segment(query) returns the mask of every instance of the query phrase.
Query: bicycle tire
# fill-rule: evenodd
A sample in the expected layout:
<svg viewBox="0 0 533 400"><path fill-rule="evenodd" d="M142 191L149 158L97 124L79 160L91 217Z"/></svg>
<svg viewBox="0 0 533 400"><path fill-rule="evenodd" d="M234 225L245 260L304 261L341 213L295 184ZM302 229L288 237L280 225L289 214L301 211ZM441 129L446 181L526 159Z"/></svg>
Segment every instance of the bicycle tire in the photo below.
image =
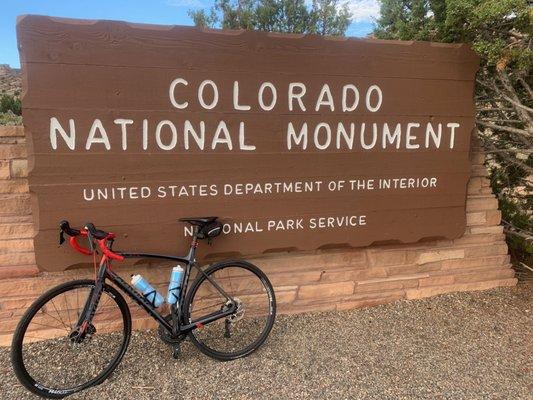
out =
<svg viewBox="0 0 533 400"><path fill-rule="evenodd" d="M126 351L130 341L131 335L131 316L128 305L122 295L112 286L105 284L103 289L116 303L121 311L124 325L124 337L121 347L117 354L108 366L95 378L90 381L73 388L67 389L57 389L46 387L35 380L28 372L24 364L23 355L23 346L24 336L29 325L32 319L47 302L57 296L74 289L90 286L94 286L94 280L76 280L61 284L51 289L39 297L27 310L18 324L13 337L11 348L11 360L15 374L24 387L30 391L42 397L59 399L88 388L102 383L111 374L121 361Z"/></svg>
<svg viewBox="0 0 533 400"><path fill-rule="evenodd" d="M206 274L200 274L193 283L185 299L184 321L192 322L190 316L195 294L202 283L207 279L205 275L211 275L219 270L230 267L234 267L246 269L258 277L264 285L270 301L270 311L267 323L259 338L239 352L227 353L214 350L201 341L194 333L194 330L188 333L189 337L194 344L201 352L210 357L222 361L228 361L244 357L250 354L259 348L266 340L274 324L276 315L276 302L274 290L271 283L265 273L256 266L248 262L239 260L227 260L210 266L203 272Z"/></svg>

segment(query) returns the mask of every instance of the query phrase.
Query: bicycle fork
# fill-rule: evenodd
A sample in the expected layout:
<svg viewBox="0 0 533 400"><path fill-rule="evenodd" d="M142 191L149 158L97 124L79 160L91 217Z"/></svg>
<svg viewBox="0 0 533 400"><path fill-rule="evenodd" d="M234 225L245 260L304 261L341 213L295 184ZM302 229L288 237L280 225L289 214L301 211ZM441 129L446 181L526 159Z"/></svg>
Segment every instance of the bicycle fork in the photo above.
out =
<svg viewBox="0 0 533 400"><path fill-rule="evenodd" d="M108 261L105 256L101 260L99 269L95 279L95 285L89 295L82 311L78 317L78 320L75 327L69 335L72 342L79 343L83 342L88 334L91 335L95 333L96 329L92 324L92 320L96 312L104 288L105 280L105 275Z"/></svg>

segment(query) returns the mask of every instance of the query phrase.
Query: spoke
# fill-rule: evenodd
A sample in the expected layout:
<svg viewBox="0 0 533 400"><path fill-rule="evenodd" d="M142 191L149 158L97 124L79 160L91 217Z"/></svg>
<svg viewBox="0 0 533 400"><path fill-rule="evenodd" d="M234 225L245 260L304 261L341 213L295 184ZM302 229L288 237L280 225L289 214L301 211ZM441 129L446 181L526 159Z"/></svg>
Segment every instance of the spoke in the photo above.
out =
<svg viewBox="0 0 533 400"><path fill-rule="evenodd" d="M53 326L40 323L33 321L32 320L28 326L32 324L34 324L46 327L48 328L57 329L57 327Z"/></svg>
<svg viewBox="0 0 533 400"><path fill-rule="evenodd" d="M50 301L52 304L58 316L61 321L60 321L65 327L68 332L69 329L67 325L66 325L61 317L61 316L52 298Z"/></svg>
<svg viewBox="0 0 533 400"><path fill-rule="evenodd" d="M100 304L101 309L105 308L104 307L104 305L108 304L110 300L110 297L106 297L103 303Z"/></svg>
<svg viewBox="0 0 533 400"><path fill-rule="evenodd" d="M66 308L68 317L70 330L72 330L72 321L70 316L69 307L67 300L67 297L64 293L65 304ZM76 291L77 293L77 290Z"/></svg>
<svg viewBox="0 0 533 400"><path fill-rule="evenodd" d="M217 305L218 304L212 304L214 305L209 305L201 308L195 309L194 308L193 312L196 312L210 308L216 307ZM225 303L221 303L218 305L223 305Z"/></svg>
<svg viewBox="0 0 533 400"><path fill-rule="evenodd" d="M231 277L230 272L230 268L228 268L227 271L228 275L228 279L230 287L231 293L230 297L233 296L234 290L233 292Z"/></svg>
<svg viewBox="0 0 533 400"><path fill-rule="evenodd" d="M65 332L66 330L69 334L69 330L68 329L63 322L56 318L52 315L48 313L49 312L43 310L43 313L47 315L53 319L57 321L63 325L65 326Z"/></svg>

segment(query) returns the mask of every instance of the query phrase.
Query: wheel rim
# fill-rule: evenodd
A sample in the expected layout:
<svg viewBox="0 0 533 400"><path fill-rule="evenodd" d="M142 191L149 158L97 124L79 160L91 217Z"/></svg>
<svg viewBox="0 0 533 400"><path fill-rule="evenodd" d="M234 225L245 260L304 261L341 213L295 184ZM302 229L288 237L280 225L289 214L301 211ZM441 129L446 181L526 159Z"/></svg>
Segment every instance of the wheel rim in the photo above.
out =
<svg viewBox="0 0 533 400"><path fill-rule="evenodd" d="M98 306L87 335L78 344L73 338L73 333L78 317L82 312L86 301L95 285L89 284L79 284L54 293L36 309L24 328L20 345L20 357L24 370L36 388L54 394L68 394L95 384L113 368L116 360L122 357L127 339L126 320L114 295L107 291L103 290Z"/></svg>
<svg viewBox="0 0 533 400"><path fill-rule="evenodd" d="M256 275L253 271L237 265L228 265L214 271L210 275L222 289L236 301L236 310L227 317L208 324L192 332L193 338L210 352L220 356L243 355L253 350L263 341L270 330L273 322L274 304L274 297L271 287L263 278ZM227 310L232 304L221 294L209 280L205 279L193 289L192 300L189 306L189 322L193 323L203 316L222 309Z"/></svg>

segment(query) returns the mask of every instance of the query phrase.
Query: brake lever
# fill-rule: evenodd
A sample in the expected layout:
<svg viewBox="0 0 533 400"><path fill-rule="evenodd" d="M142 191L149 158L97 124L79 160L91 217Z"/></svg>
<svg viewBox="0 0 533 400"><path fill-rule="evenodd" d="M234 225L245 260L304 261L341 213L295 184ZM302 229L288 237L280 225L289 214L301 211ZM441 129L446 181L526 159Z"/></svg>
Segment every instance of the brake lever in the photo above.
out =
<svg viewBox="0 0 533 400"><path fill-rule="evenodd" d="M92 254L93 253L94 253L96 248L95 246L93 237L90 231L87 229L88 246Z"/></svg>

